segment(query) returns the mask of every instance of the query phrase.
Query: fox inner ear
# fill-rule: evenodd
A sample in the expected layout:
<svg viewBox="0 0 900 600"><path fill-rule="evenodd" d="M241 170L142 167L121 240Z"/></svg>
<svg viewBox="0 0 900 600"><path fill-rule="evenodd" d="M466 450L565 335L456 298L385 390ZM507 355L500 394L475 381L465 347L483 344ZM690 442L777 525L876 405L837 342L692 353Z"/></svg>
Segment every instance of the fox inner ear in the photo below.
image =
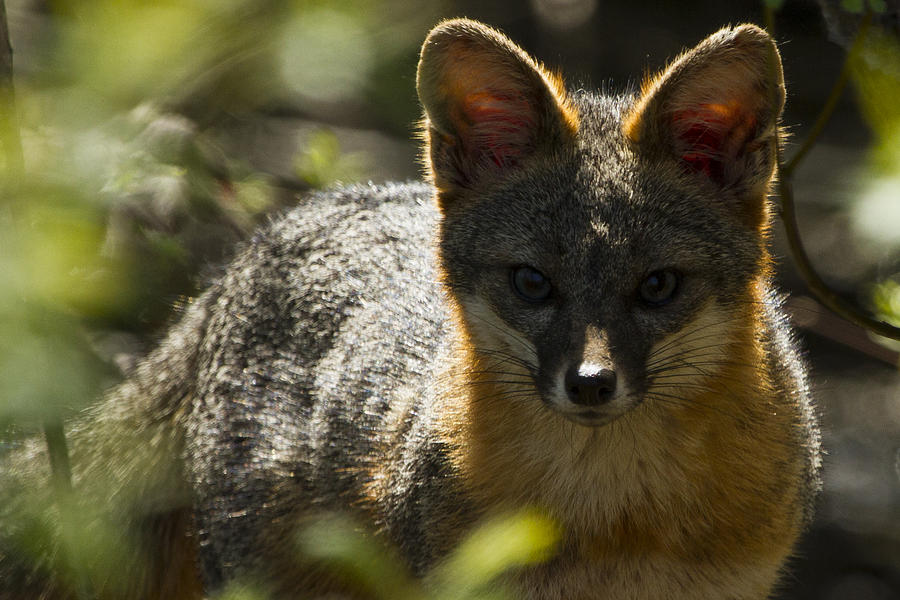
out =
<svg viewBox="0 0 900 600"><path fill-rule="evenodd" d="M574 133L577 126L577 115L567 98L561 82L547 72L510 40L498 32L474 21L460 19L442 22L432 30L423 45L417 75L417 92L426 112L425 129L429 165L437 189L443 193L475 186L486 173L501 174L515 168L532 155Z"/></svg>
<svg viewBox="0 0 900 600"><path fill-rule="evenodd" d="M625 120L625 134L644 152L676 159L686 174L699 176L722 188L727 188L746 201L744 207L753 222L763 218L764 198L773 175L778 124L784 103L785 93L780 59L774 42L766 32L754 25L745 25L732 29L724 29L711 36L673 62L662 74L644 84L641 96Z"/></svg>

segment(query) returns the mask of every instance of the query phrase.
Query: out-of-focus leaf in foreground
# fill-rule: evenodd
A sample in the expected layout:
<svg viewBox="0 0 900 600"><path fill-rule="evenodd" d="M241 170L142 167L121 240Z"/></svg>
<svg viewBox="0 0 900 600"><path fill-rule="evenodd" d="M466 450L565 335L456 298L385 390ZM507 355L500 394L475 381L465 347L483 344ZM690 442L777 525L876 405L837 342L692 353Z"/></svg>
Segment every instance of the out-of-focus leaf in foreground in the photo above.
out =
<svg viewBox="0 0 900 600"><path fill-rule="evenodd" d="M537 511L524 511L490 519L480 525L438 566L420 583L411 577L395 553L386 548L377 540L367 536L349 520L341 517L325 517L300 531L299 546L304 560L312 559L379 599L390 600L513 600L513 596L503 583L503 575L511 570L541 563L551 557L556 548L560 533L556 523Z"/></svg>
<svg viewBox="0 0 900 600"><path fill-rule="evenodd" d="M437 593L435 597L444 599L511 598L502 587L495 585L503 574L511 569L537 564L551 558L559 540L560 531L554 522L540 512L534 511L525 511L487 521L472 533L453 553L447 562L439 567L434 575Z"/></svg>

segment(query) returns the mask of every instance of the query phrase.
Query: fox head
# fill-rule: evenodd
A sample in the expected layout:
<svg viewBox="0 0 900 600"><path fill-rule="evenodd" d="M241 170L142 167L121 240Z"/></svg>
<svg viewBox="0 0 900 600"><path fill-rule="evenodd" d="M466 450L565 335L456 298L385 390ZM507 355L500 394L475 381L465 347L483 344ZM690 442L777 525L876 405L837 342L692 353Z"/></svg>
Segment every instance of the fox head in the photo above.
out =
<svg viewBox="0 0 900 600"><path fill-rule="evenodd" d="M766 32L750 24L720 30L672 62L660 75L645 82L639 94L612 97L581 91L568 93L562 83L501 33L468 19L439 23L423 44L416 85L425 113L426 158L440 211L439 261L446 290L484 378L505 384L507 396L542 405L579 424L594 426L610 422L645 402L670 403L691 395L714 373L735 360L730 343L752 335L749 325L769 271L765 237L770 220L767 196L774 171L779 118L785 101L778 49Z"/></svg>

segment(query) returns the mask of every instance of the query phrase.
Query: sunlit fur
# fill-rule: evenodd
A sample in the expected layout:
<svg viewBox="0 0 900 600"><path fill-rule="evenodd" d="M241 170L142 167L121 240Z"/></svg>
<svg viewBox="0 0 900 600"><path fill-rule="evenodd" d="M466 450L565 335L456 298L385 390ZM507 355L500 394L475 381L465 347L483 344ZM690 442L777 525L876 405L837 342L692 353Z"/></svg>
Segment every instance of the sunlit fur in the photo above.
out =
<svg viewBox="0 0 900 600"><path fill-rule="evenodd" d="M647 361L648 390L637 409L600 428L578 426L541 404L528 372L534 372L530 346L496 316L485 315L485 306L471 302L457 316L469 330L494 331L463 349L470 369L458 375L467 382L462 419L468 426L457 433L467 437L457 460L474 493L484 505L500 510L529 505L540 507L564 524L568 536L563 558L530 573L537 590L521 596L531 598L589 598L591 589L601 589L612 597L699 598L705 585L712 598L727 580L735 598L763 598L802 524L798 512L777 510L777 506L795 506L800 500L791 482L803 477L801 462L786 462L776 471L769 464L749 465L744 459L761 445L789 457L794 416L760 399L774 392L765 369L754 321L759 301L751 284L744 304L729 309L710 303L686 326L656 344ZM761 489L781 490L780 498L753 492Z"/></svg>
<svg viewBox="0 0 900 600"><path fill-rule="evenodd" d="M766 192L771 182L783 89L774 41L756 26L725 28L686 53L639 97L564 91L561 84L501 33L471 20L438 24L424 44L416 83L424 106L433 184L349 185L314 195L255 235L128 378L70 428L75 507L89 532L133 540L134 552L109 553L118 574L96 582L97 596L111 600L219 597L239 581L259 582L273 600L343 592L354 584L298 557L297 536L323 510L347 513L399 555L408 571L426 581L483 518L521 509L542 511L558 524L562 539L551 561L508 574L514 598L529 600L764 599L776 583L819 489L819 435L803 363L771 280ZM0 471L0 600L74 598L64 533L51 516L56 513L41 439L3 456ZM564 373L586 362L615 370L619 381L611 410L594 406L602 418L576 423ZM704 139L696 155L723 163L708 172L685 161L683 121L671 120L671 99L686 116L726 127L714 144ZM524 264L543 272L554 291L539 303L523 298L510 287L510 274ZM677 292L661 304L642 302L639 290L648 273L670 268L682 274ZM22 515L48 524L39 544L22 544ZM732 85L731 75L749 70L760 86Z"/></svg>
<svg viewBox="0 0 900 600"><path fill-rule="evenodd" d="M776 298L768 291L772 264L765 246L770 216L766 196L773 176L775 136L785 93L775 43L757 27L744 26L720 31L680 57L648 85L619 118L625 146L589 139L599 172L590 191L574 188L572 210L581 210L604 184L612 189L599 201L613 205L635 189L605 183L620 162L637 153L666 183L653 189L657 195L606 213L611 221L598 220L586 238L609 240L610 247L638 237L647 224L670 219L689 229L717 220L725 228L742 223L717 251L723 269L731 269L743 284L723 295L709 282L687 321L654 341L641 366L622 379L621 393L634 405L601 426L584 426L567 417L562 378L574 355L556 365L550 395L540 390L537 381L547 376L537 357L549 347L564 353L570 344L528 336L510 323L545 332L566 326L567 320L552 321L553 309L517 308L501 300L496 284L461 266L499 256L540 256L541 248L528 237L530 229L502 206L512 198L539 218L547 218L539 207L570 179L523 179L528 189L489 194L492 181L481 188L462 182L466 157L446 152L467 147L464 133L447 141L443 125L455 109L442 97L430 104L432 83L422 72L443 76L424 51L418 80L428 116L431 168L437 171L438 203L444 215L441 236L442 281L461 296L450 307L458 333L444 434L467 493L485 513L536 505L562 524L566 535L558 559L526 573L518 590L522 598L763 598L768 594L800 531L815 484L818 436L808 403L802 369L783 342ZM640 251L609 262L599 278L560 294L584 312L629 293L616 287L640 277ZM595 266L582 258L591 246L572 236L566 255L584 261L556 267L562 281L579 281ZM477 249L455 237L479 229L478 221L494 219L497 240ZM658 247L674 250L694 242L664 229L647 240L643 255ZM717 189L679 161L687 156L717 163L708 174ZM707 214L688 217L684 207L667 200L674 193L707 208ZM475 26L450 23L432 35L466 38ZM718 128L710 145L687 146L704 125ZM608 366L620 364L618 353L638 347L640 340L619 339ZM561 218L544 226L561 237L579 227ZM552 125L565 108L542 107ZM553 158L564 173L564 149ZM502 40L498 54L507 57L508 41ZM595 135L616 136L599 126Z"/></svg>

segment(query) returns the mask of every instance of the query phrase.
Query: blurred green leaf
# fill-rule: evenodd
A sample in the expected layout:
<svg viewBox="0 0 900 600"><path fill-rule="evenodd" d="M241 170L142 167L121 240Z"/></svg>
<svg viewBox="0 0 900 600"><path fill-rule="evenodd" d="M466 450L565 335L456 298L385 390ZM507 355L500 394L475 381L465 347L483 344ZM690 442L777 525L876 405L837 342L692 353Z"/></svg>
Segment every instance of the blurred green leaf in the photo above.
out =
<svg viewBox="0 0 900 600"><path fill-rule="evenodd" d="M244 210L254 215L262 214L271 209L274 205L273 191L271 187L265 179L259 176L251 176L235 183L235 196L238 203Z"/></svg>
<svg viewBox="0 0 900 600"><path fill-rule="evenodd" d="M900 95L900 40L895 36L873 26L857 52L851 56L851 72L856 89L863 116L875 132L878 142L876 149L876 161L886 172L897 172L900 168L900 103L896 102Z"/></svg>
<svg viewBox="0 0 900 600"><path fill-rule="evenodd" d="M883 247L900 249L900 136L900 72L900 39L874 25L856 53L851 56L851 72L862 114L874 133L876 141L859 201L854 208L854 224L862 235ZM890 279L874 288L872 299L879 317L898 326L897 282Z"/></svg>
<svg viewBox="0 0 900 600"><path fill-rule="evenodd" d="M879 317L892 324L900 326L900 281L893 279L889 279L879 283L875 286L872 295L876 312Z"/></svg>
<svg viewBox="0 0 900 600"><path fill-rule="evenodd" d="M477 527L450 555L447 559L425 578L427 583L424 587L410 576L397 555L342 517L324 517L303 529L298 538L301 552L305 558L321 561L364 587L378 598L386 600L511 600L500 578L511 569L540 563L551 557L559 541L560 531L553 521L535 511L524 511L488 520Z"/></svg>
<svg viewBox="0 0 900 600"><path fill-rule="evenodd" d="M135 540L130 538L122 524L112 522L102 504L92 504L79 500L74 494L60 493L51 498L41 490L26 490L16 497L16 521L3 520L6 527L4 541L10 544L20 556L34 560L36 566L54 574L65 589L78 590L87 594L102 589L105 597L125 597L129 592L129 567L140 554Z"/></svg>
<svg viewBox="0 0 900 600"><path fill-rule="evenodd" d="M550 558L560 538L560 530L553 521L537 511L525 511L490 520L480 526L456 549L446 563L440 566L435 574L438 592L437 597L444 599L484 598L486 594L501 593L489 587L501 574L510 569L540 563Z"/></svg>
<svg viewBox="0 0 900 600"><path fill-rule="evenodd" d="M20 420L27 422L49 418L58 419L69 415L96 397L104 371L98 358L90 349L83 319L103 312L131 297L130 288L118 275L115 263L102 255L104 230L100 223L100 213L75 190L56 186L24 185L13 196L7 197L0 221L0 276L5 284L0 289L0 388L0 422Z"/></svg>
<svg viewBox="0 0 900 600"><path fill-rule="evenodd" d="M885 0L841 0L841 7L845 10L852 13L858 14L868 10L881 14L885 12L887 8Z"/></svg>
<svg viewBox="0 0 900 600"><path fill-rule="evenodd" d="M871 296L876 316L889 324L900 327L900 273L893 278L877 283L872 290ZM900 352L900 341L880 337L876 337L878 342ZM900 370L900 362L895 366Z"/></svg>
<svg viewBox="0 0 900 600"><path fill-rule="evenodd" d="M364 171L365 157L358 153L345 154L341 152L339 141L334 132L326 128L321 128L312 132L307 139L304 149L295 161L295 166L298 176L312 187L321 188L338 181L353 181L358 179L360 173Z"/></svg>
<svg viewBox="0 0 900 600"><path fill-rule="evenodd" d="M72 89L72 105L79 110L76 114L90 114L130 105L142 99L171 91L186 74L199 70L211 50L193 42L202 37L203 13L194 1L179 3L165 0L157 3L109 0L95 0L94 2L78 4L75 18L60 21L61 39L54 66L60 76L67 74L78 81L78 86Z"/></svg>
<svg viewBox="0 0 900 600"><path fill-rule="evenodd" d="M260 590L253 586L241 583L230 583L223 592L215 596L215 600L267 600L269 597Z"/></svg>
<svg viewBox="0 0 900 600"><path fill-rule="evenodd" d="M0 372L4 373L0 381L0 423L13 421L32 425L36 421L68 417L95 398L101 383L102 364L89 349L85 335L78 322L69 316L26 304L7 301L0 311Z"/></svg>
<svg viewBox="0 0 900 600"><path fill-rule="evenodd" d="M339 569L344 575L361 584L378 598L386 600L397 600L423 598L422 591L406 571L398 557L384 548L380 543L365 535L346 518L334 516L321 518L302 530L298 538L300 549L304 557L320 561Z"/></svg>

